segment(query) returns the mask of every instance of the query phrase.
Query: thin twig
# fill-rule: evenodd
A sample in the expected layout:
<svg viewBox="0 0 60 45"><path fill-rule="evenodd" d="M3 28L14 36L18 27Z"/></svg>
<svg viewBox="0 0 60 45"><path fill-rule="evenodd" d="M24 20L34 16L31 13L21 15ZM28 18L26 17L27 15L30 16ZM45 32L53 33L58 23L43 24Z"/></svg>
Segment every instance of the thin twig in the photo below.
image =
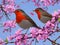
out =
<svg viewBox="0 0 60 45"><path fill-rule="evenodd" d="M11 20L10 19L7 14L5 10L3 8L1 4L0 7L2 11L3 13L4 11L4 13L7 18L7 19Z"/></svg>
<svg viewBox="0 0 60 45"><path fill-rule="evenodd" d="M56 43L56 41L54 41L49 38L46 38L51 42L52 42L53 45L58 44L56 45L60 45L59 43Z"/></svg>

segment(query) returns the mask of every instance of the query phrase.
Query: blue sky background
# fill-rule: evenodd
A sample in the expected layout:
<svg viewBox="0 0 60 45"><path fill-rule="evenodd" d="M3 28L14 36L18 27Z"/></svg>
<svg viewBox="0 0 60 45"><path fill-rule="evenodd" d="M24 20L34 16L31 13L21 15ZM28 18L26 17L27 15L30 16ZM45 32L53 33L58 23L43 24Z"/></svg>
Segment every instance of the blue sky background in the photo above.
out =
<svg viewBox="0 0 60 45"><path fill-rule="evenodd" d="M39 21L35 12L33 12L33 10L38 7L34 6L34 3L30 2L26 2L25 4L22 4L21 1L25 1L24 2L27 0L15 0L16 4L20 5L20 9L24 10L35 22L38 26L43 27L45 25L40 21ZM59 8L60 10L60 4L56 4L53 6L49 6L47 12L48 10L48 13L52 14L53 12L58 10ZM5 39L7 35L8 37L10 33L9 34L7 33L2 33L2 32L4 28L2 27L0 27L0 38ZM48 45L52 45L51 42L50 43L47 39L46 42L43 42L43 40L40 40L40 42L36 44L38 45L44 45L42 44ZM53 34L53 35L48 38L51 38L53 40L57 38L60 34L60 33L55 33L56 35ZM13 35L15 31L20 28L17 24L17 27L16 28L12 28L12 33ZM11 20L14 19L15 19L15 14L14 13L10 16ZM4 16L3 18L0 22L2 22L6 20ZM29 13L32 12L34 13L34 16L33 16ZM60 43L60 39L56 41L58 42L59 43ZM32 45L34 45L35 43L34 41ZM7 44L10 45L15 45L13 44ZM0 0L0 5L1 3L1 1L3 0Z"/></svg>

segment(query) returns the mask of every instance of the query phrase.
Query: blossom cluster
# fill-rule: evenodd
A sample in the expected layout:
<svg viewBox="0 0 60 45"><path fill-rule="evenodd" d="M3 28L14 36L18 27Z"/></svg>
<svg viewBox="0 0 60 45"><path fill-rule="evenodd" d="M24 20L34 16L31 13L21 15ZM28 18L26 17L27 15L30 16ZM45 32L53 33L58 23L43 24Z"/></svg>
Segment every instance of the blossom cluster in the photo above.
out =
<svg viewBox="0 0 60 45"><path fill-rule="evenodd" d="M29 42L29 39L37 39L38 42L39 40L46 40L47 38L49 38L50 34L51 34L56 31L58 28L57 27L58 25L56 25L60 23L60 20L59 19L60 19L60 10L57 11L57 12L54 12L53 16L52 16L52 19L48 21L44 27L40 29L35 27L32 27L30 28L30 34L23 34L21 30L17 30L15 34L10 36L10 37L8 37L8 40L12 40L15 39L15 45L22 45L23 44L23 45L29 45L27 44ZM55 30L55 29L57 29ZM56 28L55 27L56 27ZM60 28L59 28L60 29Z"/></svg>
<svg viewBox="0 0 60 45"><path fill-rule="evenodd" d="M8 37L7 39L11 41L11 40L15 39L15 43L14 41L15 45L23 45L21 44L25 45L29 45L28 44L30 45L32 43L28 41L31 39L37 39L37 41L42 40L46 40L49 36L50 32L55 32L52 30L44 30L33 27L31 27L30 30L30 34L29 35L27 34L23 34L21 30L17 30L15 34Z"/></svg>
<svg viewBox="0 0 60 45"><path fill-rule="evenodd" d="M2 5L4 9L7 13L12 12L15 10L14 4L15 6L14 1L15 0L3 0L3 5Z"/></svg>
<svg viewBox="0 0 60 45"><path fill-rule="evenodd" d="M10 20L12 21L7 21L4 23L3 24L4 27L6 28L11 27L12 28L16 27L16 21L14 20Z"/></svg>
<svg viewBox="0 0 60 45"><path fill-rule="evenodd" d="M11 36L6 39L11 40L15 39L15 43L14 41L15 45L22 45L22 44L26 45L28 41L28 35L26 34L22 34L21 30L17 30L14 35Z"/></svg>
<svg viewBox="0 0 60 45"><path fill-rule="evenodd" d="M5 43L1 38L0 41L0 45L5 45Z"/></svg>
<svg viewBox="0 0 60 45"><path fill-rule="evenodd" d="M8 13L13 13L16 8L17 5L15 4L15 0L2 0L2 6L5 12L6 11Z"/></svg>
<svg viewBox="0 0 60 45"><path fill-rule="evenodd" d="M36 6L41 7L41 3L42 4L45 6L53 5L60 2L60 0L32 0L33 3L34 2ZM27 0L30 1L31 1L31 0Z"/></svg>
<svg viewBox="0 0 60 45"><path fill-rule="evenodd" d="M51 31L52 32L54 31L52 30L44 29L32 28L31 29L31 34L32 38L36 38L39 42L39 40L43 40L47 39Z"/></svg>

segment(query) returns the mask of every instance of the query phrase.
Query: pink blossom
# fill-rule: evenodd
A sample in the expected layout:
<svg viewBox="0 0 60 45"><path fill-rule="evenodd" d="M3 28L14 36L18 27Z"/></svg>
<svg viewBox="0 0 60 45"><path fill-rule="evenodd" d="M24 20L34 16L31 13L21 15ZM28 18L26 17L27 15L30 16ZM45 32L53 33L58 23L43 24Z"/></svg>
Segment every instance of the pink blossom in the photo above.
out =
<svg viewBox="0 0 60 45"><path fill-rule="evenodd" d="M39 34L38 32L39 35L36 37L38 41L41 40L47 39L49 34L48 31L50 30L46 29L44 30L38 30Z"/></svg>
<svg viewBox="0 0 60 45"><path fill-rule="evenodd" d="M16 39L15 44L16 45L22 45L22 44L26 45L28 41L28 35L26 34L22 34L21 30L17 30L19 31L16 31L14 35L15 35L15 41Z"/></svg>
<svg viewBox="0 0 60 45"><path fill-rule="evenodd" d="M56 21L54 16L51 20L52 24L53 23Z"/></svg>
<svg viewBox="0 0 60 45"><path fill-rule="evenodd" d="M38 29L34 27L32 27L31 29L30 27L31 33L32 38L33 37L36 37L36 35L38 31Z"/></svg>
<svg viewBox="0 0 60 45"><path fill-rule="evenodd" d="M8 13L13 13L16 8L15 6L17 5L15 4L14 0L3 0L3 5L2 5L4 10Z"/></svg>
<svg viewBox="0 0 60 45"><path fill-rule="evenodd" d="M49 34L47 30L43 30L45 31L40 31L43 33L38 33L40 34L36 37L38 41L41 40L47 39Z"/></svg>
<svg viewBox="0 0 60 45"><path fill-rule="evenodd" d="M32 27L30 28L31 32L32 33L36 33L38 30L38 28Z"/></svg>
<svg viewBox="0 0 60 45"><path fill-rule="evenodd" d="M43 32L42 29L39 29L38 32L40 34L44 33Z"/></svg>
<svg viewBox="0 0 60 45"><path fill-rule="evenodd" d="M43 38L40 39L44 39L43 40L48 38L49 37L47 33L47 35L43 34L41 37Z"/></svg>
<svg viewBox="0 0 60 45"><path fill-rule="evenodd" d="M36 2L36 0L31 0L34 2Z"/></svg>
<svg viewBox="0 0 60 45"><path fill-rule="evenodd" d="M15 0L2 0L6 2L11 2Z"/></svg>
<svg viewBox="0 0 60 45"><path fill-rule="evenodd" d="M26 33L24 37L26 40L28 37L28 35Z"/></svg>
<svg viewBox="0 0 60 45"><path fill-rule="evenodd" d="M4 9L7 13L12 12L16 9L15 8L13 5L6 5L4 8Z"/></svg>
<svg viewBox="0 0 60 45"><path fill-rule="evenodd" d="M7 37L8 40L13 40L15 37L15 35Z"/></svg>
<svg viewBox="0 0 60 45"><path fill-rule="evenodd" d="M57 11L60 13L60 10Z"/></svg>
<svg viewBox="0 0 60 45"><path fill-rule="evenodd" d="M15 45L22 45L21 41L17 42L16 41Z"/></svg>
<svg viewBox="0 0 60 45"><path fill-rule="evenodd" d="M17 40L21 40L23 36L22 35L16 36L15 40L16 39Z"/></svg>
<svg viewBox="0 0 60 45"><path fill-rule="evenodd" d="M50 21L46 21L48 22L44 25L47 27L49 27L51 23Z"/></svg>
<svg viewBox="0 0 60 45"><path fill-rule="evenodd" d="M57 11L56 11L51 15L56 16L59 14Z"/></svg>
<svg viewBox="0 0 60 45"><path fill-rule="evenodd" d="M40 2L41 4L42 2L43 6L48 6L53 5L59 2L59 0L58 1L48 0L32 0L32 2L34 2L36 6L40 7L39 6L41 7Z"/></svg>
<svg viewBox="0 0 60 45"><path fill-rule="evenodd" d="M17 40L22 38L21 31L22 30L17 30L19 31L16 31L14 35L7 37L8 40L11 40L15 38Z"/></svg>
<svg viewBox="0 0 60 45"><path fill-rule="evenodd" d="M41 40L42 36L41 38L41 35L38 35L37 38L38 41Z"/></svg>
<svg viewBox="0 0 60 45"><path fill-rule="evenodd" d="M15 34L16 35L17 35L21 34L21 30L20 29L16 31Z"/></svg>
<svg viewBox="0 0 60 45"><path fill-rule="evenodd" d="M24 41L23 39L24 45L26 45L29 39L28 40L28 36L27 33L24 37Z"/></svg>
<svg viewBox="0 0 60 45"><path fill-rule="evenodd" d="M7 0L7 2L13 1L15 0Z"/></svg>
<svg viewBox="0 0 60 45"><path fill-rule="evenodd" d="M0 41L0 45L5 45L5 43L1 38Z"/></svg>
<svg viewBox="0 0 60 45"><path fill-rule="evenodd" d="M49 0L45 0L43 1L45 6L49 6L50 5L50 1Z"/></svg>
<svg viewBox="0 0 60 45"><path fill-rule="evenodd" d="M43 35L44 34L48 34L48 30L49 31L46 27L44 31L41 31Z"/></svg>
<svg viewBox="0 0 60 45"><path fill-rule="evenodd" d="M52 24L51 23L51 27L54 27L56 25Z"/></svg>
<svg viewBox="0 0 60 45"><path fill-rule="evenodd" d="M42 30L43 29L31 28L31 34L33 39L34 37L37 38L38 41L42 39L47 39L49 34L48 31L48 29Z"/></svg>
<svg viewBox="0 0 60 45"><path fill-rule="evenodd" d="M26 45L28 41L27 37L29 37L27 35L23 36L25 35L18 35L20 36L16 36L15 40L16 38L16 45L20 44L21 45L23 44Z"/></svg>
<svg viewBox="0 0 60 45"><path fill-rule="evenodd" d="M0 16L0 18L1 20L3 16Z"/></svg>
<svg viewBox="0 0 60 45"><path fill-rule="evenodd" d="M16 21L14 20L12 21L7 21L3 23L3 26L6 27L11 27L12 28L16 27Z"/></svg>

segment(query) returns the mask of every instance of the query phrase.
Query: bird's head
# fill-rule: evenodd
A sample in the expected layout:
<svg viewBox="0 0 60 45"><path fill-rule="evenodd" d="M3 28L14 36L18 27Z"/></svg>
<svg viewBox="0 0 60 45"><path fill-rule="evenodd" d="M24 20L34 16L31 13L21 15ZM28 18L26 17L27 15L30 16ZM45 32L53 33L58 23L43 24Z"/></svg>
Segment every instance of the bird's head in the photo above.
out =
<svg viewBox="0 0 60 45"><path fill-rule="evenodd" d="M24 11L20 9L17 9L13 12L16 14L23 12L24 12Z"/></svg>
<svg viewBox="0 0 60 45"><path fill-rule="evenodd" d="M36 10L32 10L35 12L39 12L39 8L34 9Z"/></svg>
<svg viewBox="0 0 60 45"><path fill-rule="evenodd" d="M41 8L37 8L34 10L32 11L39 12L45 11Z"/></svg>
<svg viewBox="0 0 60 45"><path fill-rule="evenodd" d="M36 8L36 9L32 11L36 12L39 19L41 18L41 16L42 12L41 14L42 9L40 8Z"/></svg>
<svg viewBox="0 0 60 45"><path fill-rule="evenodd" d="M20 11L21 10L17 9L13 12L15 13L20 12Z"/></svg>

